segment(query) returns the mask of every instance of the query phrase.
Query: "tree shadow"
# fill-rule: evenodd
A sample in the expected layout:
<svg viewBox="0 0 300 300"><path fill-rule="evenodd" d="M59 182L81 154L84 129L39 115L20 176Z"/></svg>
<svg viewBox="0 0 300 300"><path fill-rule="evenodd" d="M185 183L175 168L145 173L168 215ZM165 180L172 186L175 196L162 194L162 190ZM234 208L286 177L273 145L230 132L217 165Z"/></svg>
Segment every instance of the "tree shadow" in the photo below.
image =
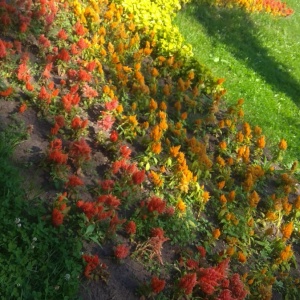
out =
<svg viewBox="0 0 300 300"><path fill-rule="evenodd" d="M288 71L289 67L277 61L268 53L268 49L263 47L257 37L258 29L254 22L250 19L249 14L241 9L229 9L214 7L204 3L200 3L192 7L192 13L195 19L203 26L207 33L213 40L214 43L220 42L227 45L234 56L263 77L266 82L271 85L273 90L284 93L293 100L296 105L300 107L300 82Z"/></svg>

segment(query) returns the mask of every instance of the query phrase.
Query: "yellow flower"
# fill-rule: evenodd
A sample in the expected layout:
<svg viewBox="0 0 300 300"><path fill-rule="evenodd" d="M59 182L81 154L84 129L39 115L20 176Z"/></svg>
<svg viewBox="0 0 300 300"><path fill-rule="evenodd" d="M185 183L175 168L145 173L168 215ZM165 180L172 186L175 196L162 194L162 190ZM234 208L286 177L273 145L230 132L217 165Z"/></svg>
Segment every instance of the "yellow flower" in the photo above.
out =
<svg viewBox="0 0 300 300"><path fill-rule="evenodd" d="M131 115L133 116L128 116L128 120L130 124L131 123L134 127L138 125L138 122L136 118L136 115Z"/></svg>
<svg viewBox="0 0 300 300"><path fill-rule="evenodd" d="M176 206L178 209L179 210L183 213L186 211L186 205L182 199L179 199Z"/></svg>

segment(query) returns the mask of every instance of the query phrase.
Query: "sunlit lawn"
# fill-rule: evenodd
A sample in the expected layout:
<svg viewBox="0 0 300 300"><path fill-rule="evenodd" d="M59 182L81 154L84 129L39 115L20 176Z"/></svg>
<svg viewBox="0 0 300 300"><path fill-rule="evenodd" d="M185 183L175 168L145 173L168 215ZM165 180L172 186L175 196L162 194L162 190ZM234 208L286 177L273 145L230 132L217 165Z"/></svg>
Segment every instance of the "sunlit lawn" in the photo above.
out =
<svg viewBox="0 0 300 300"><path fill-rule="evenodd" d="M295 10L294 14L287 18L275 18L266 14L248 14L240 9L231 10L212 7L206 4L192 4L187 6L177 15L175 22L179 27L187 42L193 46L194 52L199 61L208 66L216 76L226 78L224 85L227 90L227 102L234 103L240 98L245 98L245 118L253 124L261 126L270 140L276 144L282 136L288 141L289 149L286 157L288 162L299 159L300 139L300 132L299 128L300 122L300 54L299 49L300 39L297 34L300 30L300 1L291 0L286 3Z"/></svg>

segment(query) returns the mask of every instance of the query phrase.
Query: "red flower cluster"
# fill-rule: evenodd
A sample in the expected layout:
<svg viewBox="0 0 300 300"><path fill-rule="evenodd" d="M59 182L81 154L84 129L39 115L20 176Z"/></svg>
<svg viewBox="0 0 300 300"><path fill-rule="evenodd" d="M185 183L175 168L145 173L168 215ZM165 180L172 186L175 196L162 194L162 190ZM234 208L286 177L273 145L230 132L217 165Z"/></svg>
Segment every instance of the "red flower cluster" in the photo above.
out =
<svg viewBox="0 0 300 300"><path fill-rule="evenodd" d="M73 187L80 186L84 185L84 183L79 177L75 175L71 175L69 178L68 182L66 183L66 187Z"/></svg>
<svg viewBox="0 0 300 300"><path fill-rule="evenodd" d="M154 196L150 198L147 203L147 208L149 212L157 212L158 214L162 214L165 210L166 206L166 202L160 198L156 196Z"/></svg>
<svg viewBox="0 0 300 300"><path fill-rule="evenodd" d="M121 259L125 259L129 254L129 249L130 251L129 247L124 244L120 244L116 246L114 250L114 254L116 258Z"/></svg>
<svg viewBox="0 0 300 300"><path fill-rule="evenodd" d="M105 195L99 196L97 200L99 204L100 203L104 204L108 207L113 209L117 209L121 203L121 201L116 197L111 194L107 194L109 195Z"/></svg>
<svg viewBox="0 0 300 300"><path fill-rule="evenodd" d="M66 112L70 112L72 106L76 106L80 102L80 98L78 94L77 93L71 94L73 93L70 93L63 96L62 99L63 106L66 111Z"/></svg>
<svg viewBox="0 0 300 300"><path fill-rule="evenodd" d="M110 135L110 141L114 143L118 141L118 135L117 131L113 130Z"/></svg>
<svg viewBox="0 0 300 300"><path fill-rule="evenodd" d="M136 223L134 221L130 221L126 224L125 229L126 233L131 235L136 233Z"/></svg>
<svg viewBox="0 0 300 300"><path fill-rule="evenodd" d="M183 292L187 295L191 294L195 285L196 285L197 281L197 277L196 273L190 273L185 275L180 279L179 283L179 287L185 291Z"/></svg>
<svg viewBox="0 0 300 300"><path fill-rule="evenodd" d="M166 280L162 280L155 276L153 277L152 277L151 281L151 285L152 291L156 294L160 293L165 287L166 282L164 281Z"/></svg>
<svg viewBox="0 0 300 300"><path fill-rule="evenodd" d="M114 180L106 179L108 180L104 180L100 182L100 184L101 188L105 191L111 191L113 188L115 183Z"/></svg>
<svg viewBox="0 0 300 300"><path fill-rule="evenodd" d="M91 274L100 264L100 260L98 256L96 255L94 255L94 256L85 254L82 256L84 260L87 264L84 271L84 274L86 278L91 278ZM102 265L101 263L102 268L106 268L106 265L102 263Z"/></svg>
<svg viewBox="0 0 300 300"><path fill-rule="evenodd" d="M90 149L90 147L83 138L81 140L73 142L70 147L69 154L77 163L80 163L84 161L90 160L91 147Z"/></svg>
<svg viewBox="0 0 300 300"><path fill-rule="evenodd" d="M88 123L88 119L84 120L82 120L79 116L75 116L71 122L71 125L72 129L82 129L86 128L86 127Z"/></svg>
<svg viewBox="0 0 300 300"><path fill-rule="evenodd" d="M142 183L145 179L145 170L141 170L143 171L137 171L132 174L132 179L134 183L134 184L138 185Z"/></svg>
<svg viewBox="0 0 300 300"><path fill-rule="evenodd" d="M56 139L50 142L50 149L48 159L53 162L59 164L66 164L68 159L68 155L63 153L62 152L62 142L60 139Z"/></svg>
<svg viewBox="0 0 300 300"><path fill-rule="evenodd" d="M54 208L52 212L52 224L56 227L60 226L63 223L64 217L63 213L58 209L56 208Z"/></svg>

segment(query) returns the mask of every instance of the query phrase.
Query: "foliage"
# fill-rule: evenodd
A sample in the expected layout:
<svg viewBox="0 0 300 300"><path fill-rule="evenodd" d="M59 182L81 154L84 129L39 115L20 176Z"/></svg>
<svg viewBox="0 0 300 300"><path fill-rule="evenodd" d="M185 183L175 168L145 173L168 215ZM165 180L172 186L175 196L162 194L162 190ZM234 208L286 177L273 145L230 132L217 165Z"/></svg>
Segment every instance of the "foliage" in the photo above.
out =
<svg viewBox="0 0 300 300"><path fill-rule="evenodd" d="M38 204L38 199L33 199L29 201L25 201L25 194L21 187L21 182L17 170L10 160L13 149L15 137L10 131L1 132L0 139L0 161L1 171L0 176L1 196L1 218L0 227L2 234L0 240L0 260L1 264L0 273L0 296L4 299L28 299L33 297L36 299L55 299L63 297L63 299L72 299L77 292L79 282L78 279L81 273L82 269L80 256L81 244L77 239L72 236L67 228L61 227L59 231L49 225L49 222L43 220L43 216L47 214Z"/></svg>

